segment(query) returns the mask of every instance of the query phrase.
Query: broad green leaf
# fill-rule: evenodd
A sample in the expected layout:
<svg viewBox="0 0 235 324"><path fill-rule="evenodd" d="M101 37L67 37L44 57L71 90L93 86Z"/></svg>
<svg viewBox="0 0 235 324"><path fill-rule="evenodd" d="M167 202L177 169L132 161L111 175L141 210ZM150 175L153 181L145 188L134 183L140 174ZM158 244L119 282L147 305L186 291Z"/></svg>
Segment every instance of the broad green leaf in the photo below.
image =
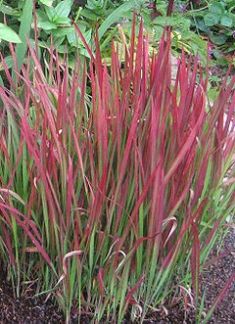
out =
<svg viewBox="0 0 235 324"><path fill-rule="evenodd" d="M68 17L72 7L73 1L74 0L63 0L65 1L61 1L55 8L55 10L56 16L63 17Z"/></svg>
<svg viewBox="0 0 235 324"><path fill-rule="evenodd" d="M57 29L57 25L49 21L38 21L38 28L40 28L46 31L48 31L52 30Z"/></svg>
<svg viewBox="0 0 235 324"><path fill-rule="evenodd" d="M225 9L224 8L223 4L221 3L215 3L211 5L209 9L209 11L213 14L218 15L216 16L221 15L222 15Z"/></svg>
<svg viewBox="0 0 235 324"><path fill-rule="evenodd" d="M12 56L9 56L5 57L5 62L8 68L10 69L13 65L13 60ZM0 71L4 70L3 64L1 62L0 65Z"/></svg>
<svg viewBox="0 0 235 324"><path fill-rule="evenodd" d="M204 16L204 21L207 27L208 26L213 26L219 23L220 19L220 17L219 16L212 13L209 13Z"/></svg>
<svg viewBox="0 0 235 324"><path fill-rule="evenodd" d="M92 10L84 8L81 12L80 15L88 19L95 21L97 21L98 17Z"/></svg>
<svg viewBox="0 0 235 324"><path fill-rule="evenodd" d="M56 16L53 20L54 23L58 25L70 25L70 19L66 17L62 17L58 16L58 17Z"/></svg>
<svg viewBox="0 0 235 324"><path fill-rule="evenodd" d="M4 40L8 42L15 43L21 43L21 39L19 37L16 33L16 32L11 29L11 28L6 25L2 23L0 23L0 39Z"/></svg>
<svg viewBox="0 0 235 324"><path fill-rule="evenodd" d="M185 30L189 30L190 26L191 23L189 19L184 18L183 20L182 17L158 17L154 19L153 23L156 25L165 26L180 27Z"/></svg>
<svg viewBox="0 0 235 324"><path fill-rule="evenodd" d="M4 15L14 16L18 16L20 15L19 10L11 8L12 7L7 6L2 4L0 9L1 13L6 14Z"/></svg>
<svg viewBox="0 0 235 324"><path fill-rule="evenodd" d="M206 26L204 19L201 18L197 20L196 25L198 29L206 33L209 33L210 30L208 26Z"/></svg>
<svg viewBox="0 0 235 324"><path fill-rule="evenodd" d="M51 7L45 7L45 11L47 16L49 20L53 22L53 20L56 15L56 13L55 8Z"/></svg>
<svg viewBox="0 0 235 324"><path fill-rule="evenodd" d="M59 46L62 45L65 39L65 36L59 36L57 37L53 37L53 45L56 47L54 48L58 48L59 50ZM50 42L49 41L48 47L50 46Z"/></svg>
<svg viewBox="0 0 235 324"><path fill-rule="evenodd" d="M71 32L67 34L67 38L70 45L72 45L76 44L77 41L78 43L78 39L77 35L74 30L72 31Z"/></svg>
<svg viewBox="0 0 235 324"><path fill-rule="evenodd" d="M131 0L128 1L124 3L112 12L105 20L101 25L98 31L99 38L101 39L110 26L120 20L127 13L134 8L135 8L136 4L135 1Z"/></svg>
<svg viewBox="0 0 235 324"><path fill-rule="evenodd" d="M40 0L38 1L45 5L49 7L51 7L53 3L54 0Z"/></svg>
<svg viewBox="0 0 235 324"><path fill-rule="evenodd" d="M18 67L20 69L23 63L24 58L27 50L27 38L29 38L30 31L31 27L33 8L33 0L25 0L23 11L21 17L21 22L19 31L19 35L22 41L22 43L16 46L16 52Z"/></svg>
<svg viewBox="0 0 235 324"><path fill-rule="evenodd" d="M87 0L87 2L86 6L88 9L95 10L99 10L103 8L104 4L104 0Z"/></svg>
<svg viewBox="0 0 235 324"><path fill-rule="evenodd" d="M41 28L46 31L49 30L56 29L57 27L56 25L51 18L51 15L49 18L50 12L51 14L51 9L55 9L47 7L46 9L46 13L40 10L38 10L37 15L37 24L39 28ZM49 14L48 16L47 10L48 8Z"/></svg>
<svg viewBox="0 0 235 324"><path fill-rule="evenodd" d="M222 45L226 43L228 36L227 36L223 34L211 34L210 37L211 41L215 44L218 45Z"/></svg>
<svg viewBox="0 0 235 324"><path fill-rule="evenodd" d="M233 25L233 21L232 17L231 17L228 15L223 15L221 18L220 22L221 24L222 25L226 27L232 27Z"/></svg>
<svg viewBox="0 0 235 324"><path fill-rule="evenodd" d="M58 28L51 33L53 33L53 37L59 37L66 36L72 32L74 31L74 27L70 26L72 27Z"/></svg>
<svg viewBox="0 0 235 324"><path fill-rule="evenodd" d="M67 34L67 38L70 45L73 46L80 48L84 48L84 46L82 42L78 37L75 31L76 30L74 30ZM89 43L91 39L91 30L87 30L89 31L83 31L83 35L87 43Z"/></svg>

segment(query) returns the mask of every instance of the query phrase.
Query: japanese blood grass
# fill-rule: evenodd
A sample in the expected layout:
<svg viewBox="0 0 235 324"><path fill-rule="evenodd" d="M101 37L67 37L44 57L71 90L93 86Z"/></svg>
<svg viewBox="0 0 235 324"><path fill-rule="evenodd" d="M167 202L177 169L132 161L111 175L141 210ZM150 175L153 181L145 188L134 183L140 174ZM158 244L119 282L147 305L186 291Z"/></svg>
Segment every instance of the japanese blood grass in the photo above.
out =
<svg viewBox="0 0 235 324"><path fill-rule="evenodd" d="M22 67L18 85L14 83L6 68L6 75L12 90L0 87L1 108L0 123L0 213L0 257L19 294L24 290L24 282L34 281L38 294L53 295L66 314L68 322L72 308L80 314L90 314L92 318L98 321L102 318L120 323L127 313L142 320L148 311L177 296L178 287L183 284L186 277L192 280L195 306L199 295L199 272L226 217L234 211L234 181L223 182L225 176L234 177L232 166L234 162L234 78L223 82L217 100L209 107L206 100L207 83L196 59L191 58L187 64L184 53L180 59L176 81L171 80L170 39L166 32L160 44L158 54L149 55L147 38L141 26L137 37L133 28L130 48L126 50L125 65L121 67L117 50L113 46L110 69L102 61L98 44L88 67L78 58L75 70L69 70L67 65L60 63L55 51L51 49L50 62L45 62L43 69L34 50L29 48L27 61Z"/></svg>

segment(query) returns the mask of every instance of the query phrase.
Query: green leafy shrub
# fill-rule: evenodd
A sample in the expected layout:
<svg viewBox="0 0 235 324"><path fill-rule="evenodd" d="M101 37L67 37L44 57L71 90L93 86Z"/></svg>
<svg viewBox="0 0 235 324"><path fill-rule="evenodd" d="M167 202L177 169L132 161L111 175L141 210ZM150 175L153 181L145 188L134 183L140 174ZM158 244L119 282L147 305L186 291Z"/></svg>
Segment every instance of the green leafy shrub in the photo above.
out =
<svg viewBox="0 0 235 324"><path fill-rule="evenodd" d="M100 26L99 35L102 40L102 45L103 50L109 48L110 40L115 36L116 30L116 24L126 17L132 19L132 10L139 12L144 5L144 1L140 0L118 1L118 2L98 0L90 0L82 2L80 1L66 0L60 1L45 0L39 1L34 9L34 16L36 20L36 27L35 26L35 21L32 16L30 20L31 30L31 41L34 42L35 34L33 30L36 28L40 47L47 48L50 46L52 40L59 54L69 53L71 60L77 52L83 55L88 56L82 42L77 39L72 20L78 24L87 42L92 46L91 37L97 27ZM23 8L29 6L28 0L24 0L17 2L12 2L6 5L2 2L0 6L0 17L6 16L9 27L18 32L21 21L26 20L23 16Z"/></svg>
<svg viewBox="0 0 235 324"><path fill-rule="evenodd" d="M178 54L182 48L186 51L195 55L199 54L203 63L206 64L207 58L207 42L201 37L204 35L224 52L234 52L234 8L233 1L210 1L209 6L205 1L196 2L174 1L174 8L171 16L167 16L168 2L160 0L151 2L143 0L113 1L96 0L82 1L63 0L63 1L44 0L38 1L34 11L34 16L37 21L39 44L41 48L49 48L52 39L54 44L61 56L65 53L69 54L70 58L70 65L74 64L74 58L77 52L88 57L88 54L81 41L78 40L72 22L77 23L82 31L87 42L93 48L92 36L98 26L99 32L101 50L105 57L109 57L110 53L110 45L111 39L115 38L117 42L121 42L121 38L117 30L117 24L121 24L126 37L128 37L132 21L132 14L133 10L142 16L145 22L145 26L151 36L150 42L153 47L157 48L162 32L166 25L171 26L172 30L172 42L173 50ZM0 19L6 17L8 26L16 32L18 32L20 23L26 19L23 16L23 9L29 1L27 0L13 1L7 3L1 0L0 7ZM35 21L31 15L30 25L31 23L31 41L34 42L35 35L33 30L35 26ZM216 48L213 52L214 56L219 59L219 63L228 63L221 57L221 53ZM2 41L1 48L7 48Z"/></svg>
<svg viewBox="0 0 235 324"><path fill-rule="evenodd" d="M203 15L199 15L196 20L197 28L207 35L212 42L217 45L222 46L228 51L235 51L234 42L235 18L235 7L233 1L219 1L210 1L208 8L202 11Z"/></svg>

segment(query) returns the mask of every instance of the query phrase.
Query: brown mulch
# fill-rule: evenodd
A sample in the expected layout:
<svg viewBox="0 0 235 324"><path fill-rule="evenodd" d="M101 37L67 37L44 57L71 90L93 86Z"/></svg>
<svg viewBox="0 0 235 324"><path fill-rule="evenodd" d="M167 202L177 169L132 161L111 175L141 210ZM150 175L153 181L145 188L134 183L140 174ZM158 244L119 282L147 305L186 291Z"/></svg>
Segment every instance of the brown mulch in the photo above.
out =
<svg viewBox="0 0 235 324"><path fill-rule="evenodd" d="M0 324L14 323L25 324L47 324L54 323L58 324L65 323L63 315L54 304L50 300L46 302L41 298L25 297L18 299L13 297L12 289L2 274L0 276ZM206 267L202 274L201 283L201 289L206 292L205 308L208 310L228 279L235 270L235 230L233 230L225 237L224 244L219 255L217 249L213 251ZM216 309L208 323L211 324L235 324L235 284L233 284L226 296ZM148 324L155 323L162 324L167 323L178 324L180 323L191 324L195 323L195 317L193 311L186 312L180 305L176 305L169 310L168 316L163 313L149 314L148 320L143 321ZM86 317L79 319L79 323L84 324L90 323L90 320ZM78 319L74 319L71 323L78 323ZM123 324L130 323L130 320L125 320Z"/></svg>
<svg viewBox="0 0 235 324"><path fill-rule="evenodd" d="M22 297L19 299L13 297L12 289L5 279L1 275L0 282L0 324L16 323L21 324L26 324L59 323L57 324L64 323L62 313L50 302L44 303L42 299L38 298Z"/></svg>
<svg viewBox="0 0 235 324"><path fill-rule="evenodd" d="M202 275L202 288L206 293L205 303L206 309L210 309L210 308L214 301L221 291L230 277L235 273L235 229L232 229L226 237L225 237L223 245L218 254L216 249L214 250L208 263ZM208 322L210 324L218 324L235 323L235 283L234 281L227 292L225 297L215 310L211 318Z"/></svg>

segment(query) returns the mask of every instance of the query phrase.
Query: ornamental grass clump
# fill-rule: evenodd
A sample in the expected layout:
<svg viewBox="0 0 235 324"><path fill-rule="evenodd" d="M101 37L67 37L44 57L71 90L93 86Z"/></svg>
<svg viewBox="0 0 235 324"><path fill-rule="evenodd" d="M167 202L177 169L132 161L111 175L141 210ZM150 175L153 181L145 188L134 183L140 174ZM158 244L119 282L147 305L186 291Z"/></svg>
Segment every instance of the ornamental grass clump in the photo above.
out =
<svg viewBox="0 0 235 324"><path fill-rule="evenodd" d="M149 54L148 39L141 25L137 36L134 23L129 46L126 50L124 64L120 62L117 47L112 46L111 65L107 66L102 60L97 40L95 54L85 45L91 56L89 64L79 57L72 71L65 60L61 62L53 46L49 50L50 58L41 64L36 52L30 45L27 58L20 71L15 66L13 79L2 56L7 87L0 86L1 111L0 120L0 251L1 262L15 288L16 294L20 295L26 287L25 282L33 284L38 295L55 297L69 320L71 313L86 314L99 321L103 318L120 323L127 314L133 319L143 320L148 311L172 301L187 299L196 307L199 300L199 272L226 219L234 210L234 113L235 97L234 88L235 78L225 78L217 98L212 105L207 102L207 80L196 57L187 59L183 52L175 80L171 79L170 37L167 31L163 37L157 54ZM16 58L13 46L11 46L12 57Z"/></svg>

